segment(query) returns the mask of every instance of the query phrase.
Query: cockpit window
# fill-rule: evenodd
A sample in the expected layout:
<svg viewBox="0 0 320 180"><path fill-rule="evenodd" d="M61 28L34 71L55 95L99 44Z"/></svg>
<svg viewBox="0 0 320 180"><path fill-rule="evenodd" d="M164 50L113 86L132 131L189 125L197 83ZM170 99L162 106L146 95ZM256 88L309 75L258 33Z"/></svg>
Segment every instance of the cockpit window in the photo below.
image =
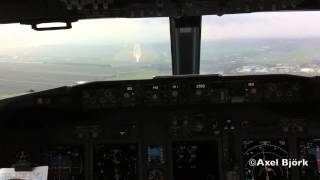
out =
<svg viewBox="0 0 320 180"><path fill-rule="evenodd" d="M151 78L158 75L167 75L171 74L171 58L170 41L169 22L168 18L145 18L141 19L111 19L91 20L81 21L74 24L72 30L50 31L40 32L34 31L28 26L23 26L15 24L11 25L0 25L0 38L1 42L0 49L0 99L10 96L30 92L39 91L62 86L79 84L94 81L134 79L140 79Z"/></svg>
<svg viewBox="0 0 320 180"><path fill-rule="evenodd" d="M320 26L317 22L320 18L320 12L308 12L280 12L258 13L244 14L226 15L221 17L215 16L204 16L202 28L201 69L201 74L233 74L237 75L246 74L292 74L308 76L320 75Z"/></svg>

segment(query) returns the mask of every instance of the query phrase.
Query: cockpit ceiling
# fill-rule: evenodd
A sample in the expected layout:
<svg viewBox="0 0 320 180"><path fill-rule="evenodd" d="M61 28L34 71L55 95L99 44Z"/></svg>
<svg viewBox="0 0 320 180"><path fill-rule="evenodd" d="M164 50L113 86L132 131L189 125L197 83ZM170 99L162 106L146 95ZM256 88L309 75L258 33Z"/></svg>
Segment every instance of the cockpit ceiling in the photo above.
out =
<svg viewBox="0 0 320 180"><path fill-rule="evenodd" d="M22 0L0 0L0 23L13 23L36 24L48 22L73 22L81 19L98 18L125 17L133 18L138 17L161 17L172 16L176 17L183 16L194 16L214 14L221 15L225 14L244 13L267 11L316 10L320 10L320 0Z"/></svg>

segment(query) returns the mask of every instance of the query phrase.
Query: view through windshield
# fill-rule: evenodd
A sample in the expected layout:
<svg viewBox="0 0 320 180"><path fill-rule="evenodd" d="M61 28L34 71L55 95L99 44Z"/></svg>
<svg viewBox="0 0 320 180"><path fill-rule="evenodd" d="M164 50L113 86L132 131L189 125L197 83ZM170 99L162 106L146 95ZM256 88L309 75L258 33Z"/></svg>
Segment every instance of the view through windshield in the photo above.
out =
<svg viewBox="0 0 320 180"><path fill-rule="evenodd" d="M231 15L225 15L221 17L215 16L204 16L202 30L201 67L201 74L233 74L237 75L246 74L292 74L308 76L320 75L320 26L317 22L320 17L320 12L270 12L268 13L258 13Z"/></svg>
<svg viewBox="0 0 320 180"><path fill-rule="evenodd" d="M21 94L69 85L74 85L94 81L134 79L142 79L160 75L168 75L172 74L171 63L169 18L142 18L140 19L112 19L90 20L76 22L72 30L38 32L33 30L28 26L15 25L0 25L0 38L1 42L0 55L0 99ZM320 26L317 22L320 17L320 12L270 12L268 13L257 13L216 16L204 16L202 24L201 67L201 74L232 74L236 75L243 74L293 74L311 76L320 74Z"/></svg>
<svg viewBox="0 0 320 180"><path fill-rule="evenodd" d="M151 78L157 75L166 75L171 74L171 54L170 43L169 22L168 18L151 18L149 19L113 19L89 20L77 22L71 30L38 32L33 30L28 26L22 26L17 24L0 26L0 38L1 42L0 55L0 99L14 95L18 95L28 92L39 91L62 86L79 84L92 81L135 79Z"/></svg>

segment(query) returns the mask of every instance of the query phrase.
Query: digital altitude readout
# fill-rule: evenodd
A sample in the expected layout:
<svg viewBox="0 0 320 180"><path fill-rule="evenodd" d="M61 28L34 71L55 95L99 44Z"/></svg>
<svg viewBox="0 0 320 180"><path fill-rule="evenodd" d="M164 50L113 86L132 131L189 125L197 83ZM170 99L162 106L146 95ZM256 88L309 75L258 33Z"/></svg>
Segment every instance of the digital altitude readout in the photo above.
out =
<svg viewBox="0 0 320 180"><path fill-rule="evenodd" d="M290 171L287 166L283 166L279 163L278 165L277 162L284 160L289 159L288 145L286 140L243 140L242 143L243 161L244 172L243 172L245 180L290 180ZM261 165L257 164L259 161L268 162L271 164L265 164Z"/></svg>

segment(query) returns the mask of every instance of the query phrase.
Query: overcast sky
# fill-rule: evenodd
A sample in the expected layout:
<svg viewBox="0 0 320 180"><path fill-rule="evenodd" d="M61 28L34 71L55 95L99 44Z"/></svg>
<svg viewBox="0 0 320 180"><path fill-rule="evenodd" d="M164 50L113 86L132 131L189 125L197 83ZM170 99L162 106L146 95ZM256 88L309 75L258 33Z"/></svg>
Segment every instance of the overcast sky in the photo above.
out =
<svg viewBox="0 0 320 180"><path fill-rule="evenodd" d="M80 21L74 24L71 30L58 31L38 32L31 30L30 26L16 24L4 25L0 25L0 34L1 48L31 47L49 44L59 44L70 43L74 44L97 43L101 44L110 43L135 43L158 42L169 42L170 39L168 18L148 18L144 19L110 19L90 20ZM244 38L273 38L282 37L291 38L314 37L320 37L320 12L280 12L276 13L255 13L249 14L227 15L221 17L215 16L205 16L203 19L203 31L202 38L206 40Z"/></svg>
<svg viewBox="0 0 320 180"><path fill-rule="evenodd" d="M204 17L203 22L203 33L202 35L203 39L222 39L245 38L290 38L318 37L320 37L320 23L319 25L320 17L320 12L293 12L261 13L244 14L232 15L226 15L221 17L213 16L208 16Z"/></svg>

